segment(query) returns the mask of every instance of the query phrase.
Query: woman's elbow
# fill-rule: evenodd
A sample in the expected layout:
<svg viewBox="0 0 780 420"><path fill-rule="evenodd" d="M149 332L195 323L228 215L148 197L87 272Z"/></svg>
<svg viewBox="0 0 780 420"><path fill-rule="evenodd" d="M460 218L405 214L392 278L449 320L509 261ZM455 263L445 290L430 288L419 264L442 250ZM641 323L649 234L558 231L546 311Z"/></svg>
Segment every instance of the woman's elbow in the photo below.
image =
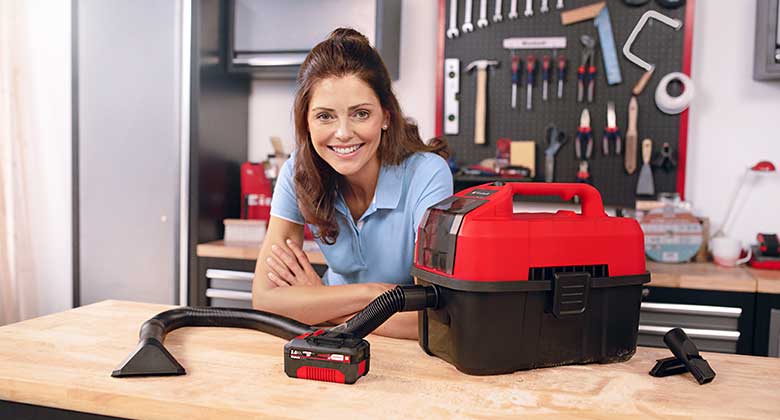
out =
<svg viewBox="0 0 780 420"><path fill-rule="evenodd" d="M254 288L252 294L252 308L256 310L269 311L269 307L271 300L268 296L270 289L266 289Z"/></svg>

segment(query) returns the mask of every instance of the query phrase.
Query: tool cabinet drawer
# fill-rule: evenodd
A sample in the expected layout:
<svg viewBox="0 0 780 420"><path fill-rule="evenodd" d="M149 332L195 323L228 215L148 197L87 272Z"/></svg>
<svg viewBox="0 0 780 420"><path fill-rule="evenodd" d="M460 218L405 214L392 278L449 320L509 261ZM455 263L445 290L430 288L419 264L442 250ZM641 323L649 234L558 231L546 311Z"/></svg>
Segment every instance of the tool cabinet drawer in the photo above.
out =
<svg viewBox="0 0 780 420"><path fill-rule="evenodd" d="M252 308L252 296L251 292L247 292L230 290L214 289L210 288L206 290L206 296L208 300L208 306L217 307L246 308Z"/></svg>
<svg viewBox="0 0 780 420"><path fill-rule="evenodd" d="M755 354L761 356L780 357L780 293L759 293L757 296L757 302L755 320Z"/></svg>
<svg viewBox="0 0 780 420"><path fill-rule="evenodd" d="M737 345L740 335L738 331L715 330L688 328L682 327L687 335L695 341L697 348L701 351L705 351L727 353L737 353ZM637 344L641 346L656 347L667 347L663 341L663 336L674 327L662 326L644 325L640 324Z"/></svg>
<svg viewBox="0 0 780 420"><path fill-rule="evenodd" d="M640 325L646 325L667 326L674 327L719 330L738 331L738 320L742 313L741 308L698 305L642 302L640 313Z"/></svg>
<svg viewBox="0 0 780 420"><path fill-rule="evenodd" d="M780 309L772 309L770 313L769 345L768 350L768 356L775 357L780 357Z"/></svg>
<svg viewBox="0 0 780 420"><path fill-rule="evenodd" d="M737 344L740 334L738 330L738 320L742 313L742 308L700 305L642 302L640 312L640 320L638 340L639 345L658 347L665 347L662 336L670 329L676 327L683 328L690 337L695 340L698 348L703 351L711 351L733 353L737 352Z"/></svg>
<svg viewBox="0 0 780 420"><path fill-rule="evenodd" d="M744 354L753 354L755 299L755 293L731 292L663 287L646 287L643 291L643 301L641 305L638 340L638 345L664 347L663 334L673 327L682 327L695 342L699 350Z"/></svg>
<svg viewBox="0 0 780 420"><path fill-rule="evenodd" d="M196 306L251 307L251 295L256 260L248 260L228 258L198 257L198 270L195 277L195 282L189 287L190 305ZM322 277L328 268L325 264L313 264L314 270Z"/></svg>
<svg viewBox="0 0 780 420"><path fill-rule="evenodd" d="M233 270L217 269L206 269L206 276L208 280L208 288L213 289L219 289L241 291L248 292L252 292L252 284L254 277L254 273L250 272Z"/></svg>
<svg viewBox="0 0 780 420"><path fill-rule="evenodd" d="M206 275L208 282L208 287L206 291L206 296L208 300L208 306L219 307L246 308L251 308L252 294L251 295L254 272L220 269L206 269Z"/></svg>

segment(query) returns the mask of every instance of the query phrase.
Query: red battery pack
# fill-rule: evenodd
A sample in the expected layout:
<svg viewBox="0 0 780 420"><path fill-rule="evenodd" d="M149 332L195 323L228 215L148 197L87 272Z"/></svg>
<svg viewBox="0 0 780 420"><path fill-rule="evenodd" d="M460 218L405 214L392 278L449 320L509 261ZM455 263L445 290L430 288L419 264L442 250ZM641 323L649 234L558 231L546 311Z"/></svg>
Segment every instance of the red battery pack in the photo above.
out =
<svg viewBox="0 0 780 420"><path fill-rule="evenodd" d="M363 339L359 339L332 331L318 330L312 333L303 334L293 339L285 345L285 372L289 377L339 383L353 384L362 376L367 375L369 368L369 343Z"/></svg>

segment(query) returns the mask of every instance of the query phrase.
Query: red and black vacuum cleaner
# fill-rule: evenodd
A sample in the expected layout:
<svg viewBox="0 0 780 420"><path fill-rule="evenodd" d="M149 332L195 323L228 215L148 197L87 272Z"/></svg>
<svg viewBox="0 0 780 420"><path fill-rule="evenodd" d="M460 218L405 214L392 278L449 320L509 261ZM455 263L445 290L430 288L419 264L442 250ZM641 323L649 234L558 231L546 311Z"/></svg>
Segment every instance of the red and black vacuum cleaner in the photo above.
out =
<svg viewBox="0 0 780 420"><path fill-rule="evenodd" d="M521 183L496 182L464 190L429 208L420 225L413 274L418 284L436 286L439 298L438 307L423 310L419 324L419 343L424 350L451 363L464 373L479 375L508 373L518 370L577 363L606 363L628 360L634 353L636 347L642 284L651 281L645 265L643 232L634 219L606 216L599 192L587 184ZM567 200L578 197L583 212L561 211L554 213L513 213L513 200L518 195L532 196L551 195Z"/></svg>
<svg viewBox="0 0 780 420"><path fill-rule="evenodd" d="M262 311L213 308L177 308L157 315L142 325L138 347L111 375L115 377L181 375L186 371L162 345L166 333L183 326L213 326L253 328L290 340L285 346L285 371L289 376L350 384L369 372L369 344L363 338L397 312L419 310L419 344L427 353L446 360L465 373L479 375L508 373L524 369L570 364L618 362L629 359L635 353L642 285L651 279L645 268L643 234L636 220L606 216L598 190L585 184L496 183L466 189L428 209L419 228L413 271L417 286L400 286L383 294L344 324L326 330ZM568 201L576 196L582 204L582 214L562 210L555 213L513 213L513 198L517 195L556 195Z"/></svg>

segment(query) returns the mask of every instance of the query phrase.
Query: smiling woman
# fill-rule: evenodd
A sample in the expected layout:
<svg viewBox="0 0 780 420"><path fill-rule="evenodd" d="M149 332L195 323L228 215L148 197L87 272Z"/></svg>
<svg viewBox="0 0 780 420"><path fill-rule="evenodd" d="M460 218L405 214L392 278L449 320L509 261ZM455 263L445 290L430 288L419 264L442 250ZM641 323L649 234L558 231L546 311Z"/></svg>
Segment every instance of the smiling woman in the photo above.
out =
<svg viewBox="0 0 780 420"><path fill-rule="evenodd" d="M400 284L411 284L410 273L418 224L427 208L452 194L452 176L446 161L448 151L446 140L437 137L427 144L421 140L416 125L405 118L393 93L389 74L380 56L363 35L353 30L340 28L315 47L301 66L294 108L296 150L283 166L275 187L268 230L258 258L253 286L253 306L307 323L340 322L361 309L381 293ZM311 228L329 267L322 279L318 276L300 248L305 223ZM416 313L402 313L393 317L375 332L389 336L416 338Z"/></svg>

